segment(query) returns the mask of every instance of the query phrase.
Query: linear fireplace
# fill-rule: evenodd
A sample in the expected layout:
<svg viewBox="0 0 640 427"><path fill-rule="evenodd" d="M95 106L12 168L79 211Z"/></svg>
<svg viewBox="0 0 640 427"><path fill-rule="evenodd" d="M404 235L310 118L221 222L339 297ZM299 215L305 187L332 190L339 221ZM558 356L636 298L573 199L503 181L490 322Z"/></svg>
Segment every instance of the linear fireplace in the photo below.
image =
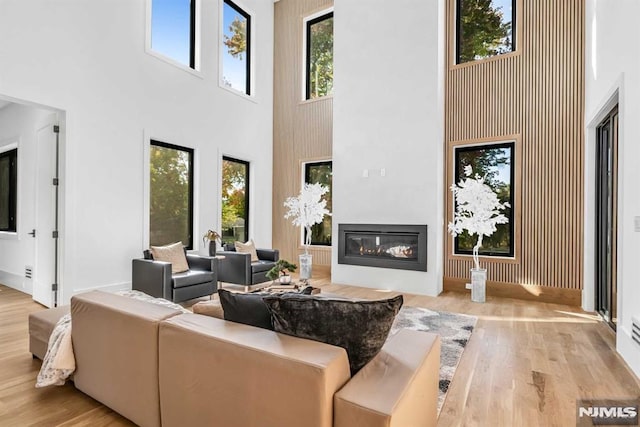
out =
<svg viewBox="0 0 640 427"><path fill-rule="evenodd" d="M338 255L338 264L345 264L408 270L427 271L427 225L358 224L339 224Z"/></svg>

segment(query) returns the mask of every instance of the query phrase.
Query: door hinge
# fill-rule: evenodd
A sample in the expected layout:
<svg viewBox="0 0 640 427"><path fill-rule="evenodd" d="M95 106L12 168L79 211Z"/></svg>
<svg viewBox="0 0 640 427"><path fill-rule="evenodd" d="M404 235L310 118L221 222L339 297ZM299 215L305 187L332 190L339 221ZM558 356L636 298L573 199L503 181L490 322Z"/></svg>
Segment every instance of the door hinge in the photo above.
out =
<svg viewBox="0 0 640 427"><path fill-rule="evenodd" d="M55 133L59 133L59 125L54 125L53 128L53 132Z"/></svg>
<svg viewBox="0 0 640 427"><path fill-rule="evenodd" d="M58 186L59 184L59 179L57 178L53 178L52 181L52 185L54 186Z"/></svg>
<svg viewBox="0 0 640 427"><path fill-rule="evenodd" d="M52 238L56 239L60 236L59 235L58 231L53 231L52 234Z"/></svg>
<svg viewBox="0 0 640 427"><path fill-rule="evenodd" d="M53 283L52 286L52 291L55 292L58 290L58 285L57 283Z"/></svg>

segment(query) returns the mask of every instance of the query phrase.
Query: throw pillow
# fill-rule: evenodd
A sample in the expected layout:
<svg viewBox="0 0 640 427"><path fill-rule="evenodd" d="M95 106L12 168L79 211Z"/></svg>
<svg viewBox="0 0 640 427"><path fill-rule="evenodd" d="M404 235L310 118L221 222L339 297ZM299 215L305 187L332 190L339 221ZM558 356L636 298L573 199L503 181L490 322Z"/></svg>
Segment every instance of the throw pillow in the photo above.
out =
<svg viewBox="0 0 640 427"><path fill-rule="evenodd" d="M218 292L224 315L224 319L238 323L241 323L266 329L273 330L271 314L263 299L268 293L236 293L223 289L219 289Z"/></svg>
<svg viewBox="0 0 640 427"><path fill-rule="evenodd" d="M244 244L236 240L235 245L236 252L241 253L249 253L251 256L251 262L258 262L259 260L255 246L254 241L250 240Z"/></svg>
<svg viewBox="0 0 640 427"><path fill-rule="evenodd" d="M164 246L151 246L150 250L154 260L172 263L172 274L188 271L189 269L184 248L181 242L177 242L172 244Z"/></svg>
<svg viewBox="0 0 640 427"><path fill-rule="evenodd" d="M342 347L347 351L352 376L356 373L378 353L386 340L393 322L403 303L402 295L383 300L344 300L321 298L296 294L285 294L278 296L268 296L263 299L271 312L274 330L281 333L318 341Z"/></svg>

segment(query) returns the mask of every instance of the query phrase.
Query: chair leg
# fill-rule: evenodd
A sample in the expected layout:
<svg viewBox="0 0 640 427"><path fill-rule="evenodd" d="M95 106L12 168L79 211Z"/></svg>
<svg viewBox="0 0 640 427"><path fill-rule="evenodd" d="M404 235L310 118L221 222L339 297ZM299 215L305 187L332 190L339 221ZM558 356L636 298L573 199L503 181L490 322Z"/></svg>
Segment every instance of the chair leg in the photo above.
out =
<svg viewBox="0 0 640 427"><path fill-rule="evenodd" d="M249 291L249 286L245 286L244 289L245 293L248 293Z"/></svg>

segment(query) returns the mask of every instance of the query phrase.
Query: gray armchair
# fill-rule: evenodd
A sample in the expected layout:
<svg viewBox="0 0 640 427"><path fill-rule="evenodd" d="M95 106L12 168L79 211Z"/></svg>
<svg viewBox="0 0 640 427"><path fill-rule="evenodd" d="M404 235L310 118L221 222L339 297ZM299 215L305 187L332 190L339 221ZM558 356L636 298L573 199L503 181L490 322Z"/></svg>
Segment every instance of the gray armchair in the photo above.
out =
<svg viewBox="0 0 640 427"><path fill-rule="evenodd" d="M172 274L171 263L153 260L149 251L144 251L145 259L133 259L132 264L132 288L155 297L163 298L175 302L180 302L204 296L210 296L217 291L218 271L218 258L190 254L186 255L189 268L186 272Z"/></svg>
<svg viewBox="0 0 640 427"><path fill-rule="evenodd" d="M269 281L265 274L276 264L274 263L279 260L279 251L275 249L256 249L259 261L251 263L251 258L249 253L240 253L236 252L234 247L230 246L226 246L224 251L218 251L217 255L226 257L219 262L218 278L222 282L243 285L247 291L249 286Z"/></svg>

